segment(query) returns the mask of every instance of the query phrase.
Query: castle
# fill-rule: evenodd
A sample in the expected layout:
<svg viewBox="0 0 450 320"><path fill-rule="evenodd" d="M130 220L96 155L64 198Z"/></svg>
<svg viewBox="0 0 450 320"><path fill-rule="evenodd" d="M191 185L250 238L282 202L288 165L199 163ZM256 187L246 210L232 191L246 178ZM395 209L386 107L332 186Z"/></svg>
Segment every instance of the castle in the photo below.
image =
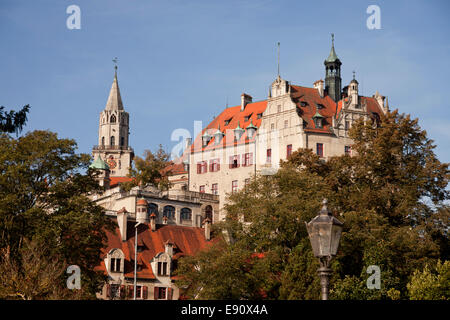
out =
<svg viewBox="0 0 450 320"><path fill-rule="evenodd" d="M116 71L105 109L100 113L98 145L94 146L92 153L94 160L90 167L102 171L99 181L106 189L102 194L93 195L93 200L105 208L107 214L116 219L118 226L116 232L108 234L108 247L102 264L99 269L108 274L110 280L98 297L104 298L125 297L133 279L133 263L136 267L140 299L149 299L148 290L153 290L153 299L179 298L181 293L171 277L171 266L178 257L193 253L207 246L211 237L210 224L224 219L226 215L223 208L228 194L237 191L248 183L253 176L274 174L278 169L280 160L286 160L292 152L300 148L310 148L323 159L346 153L351 154L352 141L347 134L354 122L360 118L378 121L381 115L389 110L387 99L377 92L371 97L361 96L355 74L349 84L342 89L341 68L342 64L335 51L333 39L329 56L324 60L325 80L315 81L312 88L292 84L278 75L270 86L267 99L254 102L250 94L242 93L240 105L226 108L192 140L188 139L183 155L178 162L170 165L172 189L164 192L150 186L142 187L138 186L127 192L120 189L120 183L131 180L126 175L134 157L134 151L129 145L129 115L124 109L120 93ZM135 260L132 250L134 240L136 249L140 248Z"/></svg>

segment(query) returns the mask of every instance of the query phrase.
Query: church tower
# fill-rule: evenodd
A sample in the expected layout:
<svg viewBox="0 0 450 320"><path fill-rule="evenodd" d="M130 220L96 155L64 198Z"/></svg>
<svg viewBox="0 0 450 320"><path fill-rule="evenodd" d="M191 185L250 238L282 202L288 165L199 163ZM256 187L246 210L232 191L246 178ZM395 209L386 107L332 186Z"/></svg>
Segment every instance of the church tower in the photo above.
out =
<svg viewBox="0 0 450 320"><path fill-rule="evenodd" d="M342 64L338 58L335 51L334 46L334 34L332 34L332 47L330 53L328 57L324 62L325 67L326 71L325 80L325 90L330 97L336 102L341 99L341 73L340 75L341 70L340 68Z"/></svg>
<svg viewBox="0 0 450 320"><path fill-rule="evenodd" d="M105 109L100 113L98 145L94 146L92 154L95 160L99 157L105 161L109 167L111 177L122 177L126 176L134 156L134 151L129 145L129 114L124 110L117 79L117 66L115 66L115 73L114 78Z"/></svg>

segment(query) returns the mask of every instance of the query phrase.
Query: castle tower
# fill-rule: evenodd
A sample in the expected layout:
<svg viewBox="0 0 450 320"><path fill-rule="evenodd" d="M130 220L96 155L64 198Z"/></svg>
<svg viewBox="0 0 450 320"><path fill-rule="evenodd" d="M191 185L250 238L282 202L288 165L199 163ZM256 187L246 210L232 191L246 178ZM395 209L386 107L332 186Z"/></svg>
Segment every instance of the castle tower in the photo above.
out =
<svg viewBox="0 0 450 320"><path fill-rule="evenodd" d="M335 51L334 46L334 34L332 34L332 47L330 53L328 57L324 62L325 67L326 71L325 80L325 90L330 97L336 102L341 99L341 79L340 68L342 64L338 58Z"/></svg>
<svg viewBox="0 0 450 320"><path fill-rule="evenodd" d="M115 73L114 78L105 109L100 113L99 128L98 145L94 146L92 154L95 160L99 156L107 163L110 169L110 177L121 177L126 176L134 156L134 151L129 145L129 114L124 110L117 79L117 66L115 66Z"/></svg>

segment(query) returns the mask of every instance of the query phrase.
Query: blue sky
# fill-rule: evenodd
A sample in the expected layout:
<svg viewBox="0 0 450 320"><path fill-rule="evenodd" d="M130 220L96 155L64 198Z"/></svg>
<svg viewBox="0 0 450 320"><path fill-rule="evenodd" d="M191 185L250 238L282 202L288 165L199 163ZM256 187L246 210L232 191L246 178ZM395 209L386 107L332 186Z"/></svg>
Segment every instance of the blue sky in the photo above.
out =
<svg viewBox="0 0 450 320"><path fill-rule="evenodd" d="M354 69L363 95L370 96L377 90L388 97L391 106L416 118L437 145L436 151L441 161L450 162L450 100L448 96L450 68L450 23L447 16L450 11L450 2L446 1L263 1L238 1L62 0L0 0L0 38L2 42L0 53L0 105L15 110L28 103L32 106L26 130L47 129L58 133L60 137L76 139L80 152L89 153L97 141L99 112L105 107L114 72L112 58L119 57L118 76L124 107L130 114L130 143L138 156L146 149L154 150L161 142L168 151L179 142L170 140L173 129L184 128L193 133L194 120L201 120L205 126L226 107L227 100L230 106L240 104L240 93L247 92L256 100L265 99L271 82L275 79L277 71L276 43L281 42L281 76L294 84L312 87L313 82L324 77L323 62L330 50L330 33L334 32L336 52L342 62L343 86L349 83ZM369 30L366 25L368 5L377 4L381 10L381 30ZM78 5L81 10L81 30L69 30L66 26L68 5Z"/></svg>

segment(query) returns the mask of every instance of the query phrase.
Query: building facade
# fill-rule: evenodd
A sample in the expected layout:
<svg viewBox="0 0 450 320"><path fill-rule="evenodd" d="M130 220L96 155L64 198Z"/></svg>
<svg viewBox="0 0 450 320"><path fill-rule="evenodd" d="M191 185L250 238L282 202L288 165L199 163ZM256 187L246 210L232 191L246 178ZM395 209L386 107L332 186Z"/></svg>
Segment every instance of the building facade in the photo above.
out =
<svg viewBox="0 0 450 320"><path fill-rule="evenodd" d="M357 79L353 78L347 87L341 88L341 62L336 54L333 41L329 56L324 62L325 68L325 82L321 80L315 81L312 88L294 85L278 76L272 83L266 100L254 102L249 94L241 94L241 105L227 108L208 125L186 150L184 154L189 160L189 189L203 193L212 193L218 195L220 200L219 220L224 219L225 213L223 209L227 195L238 190L246 185L255 174L272 174L278 170L280 160L286 160L292 152L300 148L310 149L324 159L346 153L351 154L351 146L353 142L348 135L349 129L357 119L377 119L389 109L386 98L377 93L371 97L360 96Z"/></svg>

